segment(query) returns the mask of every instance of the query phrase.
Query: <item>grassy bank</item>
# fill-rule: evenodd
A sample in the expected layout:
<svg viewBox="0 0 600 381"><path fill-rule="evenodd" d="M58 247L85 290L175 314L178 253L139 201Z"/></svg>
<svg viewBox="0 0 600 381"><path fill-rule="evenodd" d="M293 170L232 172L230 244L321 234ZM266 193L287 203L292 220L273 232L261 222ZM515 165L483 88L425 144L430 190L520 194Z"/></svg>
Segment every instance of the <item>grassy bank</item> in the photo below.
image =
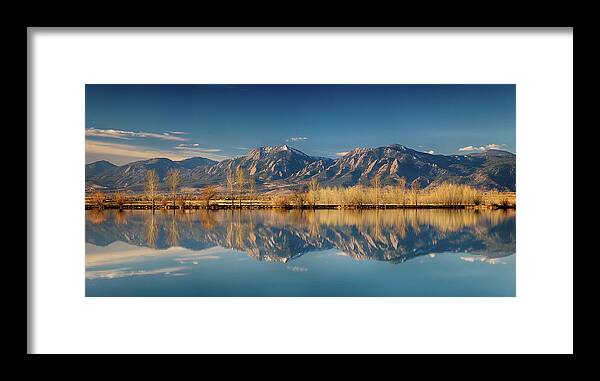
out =
<svg viewBox="0 0 600 381"><path fill-rule="evenodd" d="M484 209L516 209L516 196L515 192L481 191L469 186L452 184L443 184L434 188L422 190L397 187L367 187L363 186L324 188L316 189L310 191L285 194L274 196L249 196L242 193L236 196L230 197L214 194L210 197L204 196L202 192L167 195L158 195L153 201L144 195L119 192L109 195L97 191L86 197L86 209L245 209L283 208L288 209L364 209L463 209L467 208Z"/></svg>

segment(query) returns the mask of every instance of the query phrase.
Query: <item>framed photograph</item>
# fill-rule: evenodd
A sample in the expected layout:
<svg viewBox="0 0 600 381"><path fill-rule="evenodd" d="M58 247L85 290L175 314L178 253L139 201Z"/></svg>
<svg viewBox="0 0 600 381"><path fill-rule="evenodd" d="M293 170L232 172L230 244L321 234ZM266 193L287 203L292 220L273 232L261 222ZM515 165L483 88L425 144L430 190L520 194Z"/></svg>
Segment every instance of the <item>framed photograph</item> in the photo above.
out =
<svg viewBox="0 0 600 381"><path fill-rule="evenodd" d="M28 353L573 353L573 198L573 29L384 29L370 30L234 29L74 29L30 28L28 34L31 185L33 218L28 224L33 243L28 258ZM559 173L564 207L548 209L554 197L547 186ZM410 330L389 330L392 326L414 325Z"/></svg>
<svg viewBox="0 0 600 381"><path fill-rule="evenodd" d="M515 85L341 85L313 84L241 85L128 85L86 84L86 296L352 296L516 296L516 224Z"/></svg>

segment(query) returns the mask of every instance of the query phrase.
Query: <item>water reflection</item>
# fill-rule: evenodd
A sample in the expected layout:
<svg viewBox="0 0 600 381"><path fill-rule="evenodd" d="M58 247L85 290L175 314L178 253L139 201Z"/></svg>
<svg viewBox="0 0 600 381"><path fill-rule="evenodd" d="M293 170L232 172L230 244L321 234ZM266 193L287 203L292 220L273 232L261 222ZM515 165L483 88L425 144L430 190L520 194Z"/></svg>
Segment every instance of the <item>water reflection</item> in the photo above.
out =
<svg viewBox="0 0 600 381"><path fill-rule="evenodd" d="M201 250L217 246L242 251L255 260L285 263L310 252L336 249L357 260L372 260L400 263L419 256L444 252L460 252L465 261L477 260L491 260L515 253L515 211L425 210L321 210L313 211L272 209L247 211L233 210L211 211L132 211L94 210L86 211L86 242L99 246L105 246L118 241L137 246L158 249L167 249L171 247L182 247L193 250Z"/></svg>

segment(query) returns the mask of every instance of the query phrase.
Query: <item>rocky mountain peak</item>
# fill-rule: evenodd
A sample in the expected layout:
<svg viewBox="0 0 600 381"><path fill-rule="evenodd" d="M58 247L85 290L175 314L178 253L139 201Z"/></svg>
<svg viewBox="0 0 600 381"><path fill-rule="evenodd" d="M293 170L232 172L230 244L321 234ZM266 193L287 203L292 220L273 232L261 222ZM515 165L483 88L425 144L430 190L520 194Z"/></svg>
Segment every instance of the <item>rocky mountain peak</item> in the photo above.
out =
<svg viewBox="0 0 600 381"><path fill-rule="evenodd" d="M358 184L370 184L374 176L380 175L383 185L395 185L403 178L409 182L417 178L424 186L448 182L468 184L484 189L515 190L516 157L513 153L497 150L487 150L481 153L466 155L431 155L397 144L371 148L358 147L353 149L347 154L336 159L323 158L310 156L286 144L275 146L264 146L250 150L247 155L217 162L199 157L178 161L160 158L115 166L107 162L97 162L86 165L86 186L97 186L109 189L113 188L138 190L142 190L147 170L153 168L162 179L171 168L177 168L182 171L183 185L191 187L202 187L208 184L223 185L228 174L240 167L255 178L258 185L267 184L271 187L302 187L313 177L317 176L323 186L352 186Z"/></svg>

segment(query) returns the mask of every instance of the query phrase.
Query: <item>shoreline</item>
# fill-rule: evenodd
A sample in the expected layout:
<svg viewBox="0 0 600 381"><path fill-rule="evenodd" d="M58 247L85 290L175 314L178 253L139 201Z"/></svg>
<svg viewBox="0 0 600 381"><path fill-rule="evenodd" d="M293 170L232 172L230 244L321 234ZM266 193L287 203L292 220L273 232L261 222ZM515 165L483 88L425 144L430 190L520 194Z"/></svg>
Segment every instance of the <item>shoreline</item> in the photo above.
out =
<svg viewBox="0 0 600 381"><path fill-rule="evenodd" d="M86 203L85 210L171 210L243 210L281 209L288 210L296 209L303 210L374 210L403 209L468 209L479 210L484 209L501 210L505 210L509 209L516 210L516 204L507 205L492 204L480 205L468 204L452 205L438 204L406 205L391 204L379 205L368 204L359 206L355 205L323 204L313 205L295 205L247 204L237 205L213 204L208 206L196 204L187 205L183 206L179 205L155 205L153 208L144 201L139 203L128 203L121 205L111 203L101 206L93 205Z"/></svg>

